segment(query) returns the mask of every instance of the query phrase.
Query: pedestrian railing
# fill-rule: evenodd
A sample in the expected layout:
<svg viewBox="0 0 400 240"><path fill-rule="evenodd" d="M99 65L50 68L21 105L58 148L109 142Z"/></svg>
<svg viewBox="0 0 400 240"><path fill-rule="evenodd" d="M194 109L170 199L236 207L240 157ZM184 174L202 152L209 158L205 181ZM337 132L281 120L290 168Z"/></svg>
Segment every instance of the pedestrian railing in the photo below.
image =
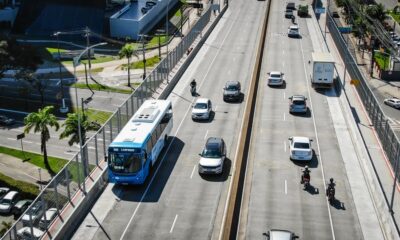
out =
<svg viewBox="0 0 400 240"><path fill-rule="evenodd" d="M21 216L5 234L1 239L18 239L25 235L25 240L32 236L46 232L57 221L62 221L69 216L62 215L68 211L70 206L76 203L75 198L85 196L88 179L92 174L107 158L107 150L108 146L121 130L123 127L145 100L157 95L157 91L161 91L159 88L162 83L168 83L168 76L171 71L184 56L186 52L210 21L211 14L211 10L209 7L183 38L176 48L172 49L159 63L127 99L113 114L109 119L93 136L88 139L86 143L82 148L82 152L78 152L49 183L40 193L24 214ZM57 212L55 219L45 219L46 221L40 221L48 210ZM25 229L26 234L18 233ZM107 169L103 167L103 172Z"/></svg>

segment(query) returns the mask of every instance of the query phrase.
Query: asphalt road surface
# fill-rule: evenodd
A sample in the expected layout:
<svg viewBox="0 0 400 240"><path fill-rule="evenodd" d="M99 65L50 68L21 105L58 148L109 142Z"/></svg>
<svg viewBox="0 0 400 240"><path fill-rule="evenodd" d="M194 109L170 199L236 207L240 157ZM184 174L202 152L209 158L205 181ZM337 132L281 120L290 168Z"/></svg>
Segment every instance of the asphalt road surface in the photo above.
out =
<svg viewBox="0 0 400 240"><path fill-rule="evenodd" d="M128 187L120 187L114 186L111 191L115 193L116 200L105 199L113 204L112 209L102 222L102 227L112 239L210 239L214 231L219 231L218 224L221 220L218 209L222 209L225 202L230 173L237 142L244 104L240 103L225 103L222 99L222 88L227 80L239 80L242 84L242 91L246 93L255 59L255 48L260 32L261 20L265 11L266 2L250 1L232 1L229 8L170 96L173 102L174 114L174 138L170 140L171 146L165 151L165 157L161 156L152 176L155 180L146 182L143 187L132 186ZM226 141L228 159L225 164L225 168L222 176L199 176L197 166L200 153L207 138L212 136L221 137ZM197 80L199 96L210 98L213 103L213 116L210 122L193 122L190 115L191 104L195 99L189 94L189 83L193 77ZM76 234L82 231L84 238L101 239L107 239L106 235L100 228L91 237L88 233L92 230L83 224Z"/></svg>
<svg viewBox="0 0 400 240"><path fill-rule="evenodd" d="M243 226L242 233L247 239L260 239L263 233L270 229L285 229L293 231L302 239L362 239L360 228L340 151L331 118L331 114L327 105L327 97L324 91L318 92L311 88L309 78L311 65L308 64L313 48L307 23L312 18L297 18L302 38L294 39L287 37L287 28L291 24L290 20L284 18L285 2L273 1L271 7L271 13L261 74L263 78L259 87L253 135L249 158L247 179L251 183L249 200L243 203L242 208L245 212L241 217ZM303 136L311 138L314 152L312 160L306 163L291 161L289 157L289 143L287 139L291 136ZM295 94L302 94L308 98L308 113L304 115L293 115L288 112L288 97ZM285 73L286 86L282 88L274 88L268 87L265 80L269 71L281 71ZM332 206L327 205L324 182L331 177L336 179L336 195L337 199ZM306 191L300 183L301 170L307 163L311 171L311 186Z"/></svg>

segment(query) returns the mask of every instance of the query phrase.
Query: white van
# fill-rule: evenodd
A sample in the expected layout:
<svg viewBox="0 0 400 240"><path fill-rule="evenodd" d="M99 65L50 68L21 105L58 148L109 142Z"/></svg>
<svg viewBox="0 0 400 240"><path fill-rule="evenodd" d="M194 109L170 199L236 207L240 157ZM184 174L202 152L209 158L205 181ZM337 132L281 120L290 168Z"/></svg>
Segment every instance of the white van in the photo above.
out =
<svg viewBox="0 0 400 240"><path fill-rule="evenodd" d="M12 207L16 204L18 196L18 192L16 191L10 191L5 195L3 199L0 200L0 213L5 213L7 214L11 212Z"/></svg>

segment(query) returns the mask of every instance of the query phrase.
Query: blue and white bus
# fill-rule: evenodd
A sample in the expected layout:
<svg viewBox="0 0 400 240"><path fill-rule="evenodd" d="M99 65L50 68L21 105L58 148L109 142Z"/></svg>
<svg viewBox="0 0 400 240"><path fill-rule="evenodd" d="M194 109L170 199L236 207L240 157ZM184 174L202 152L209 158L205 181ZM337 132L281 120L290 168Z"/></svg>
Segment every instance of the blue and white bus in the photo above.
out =
<svg viewBox="0 0 400 240"><path fill-rule="evenodd" d="M172 105L170 100L146 100L110 145L108 148L108 153L109 181L119 184L143 184L149 174L150 167L154 165L161 151L165 145L172 129L173 122L172 117Z"/></svg>

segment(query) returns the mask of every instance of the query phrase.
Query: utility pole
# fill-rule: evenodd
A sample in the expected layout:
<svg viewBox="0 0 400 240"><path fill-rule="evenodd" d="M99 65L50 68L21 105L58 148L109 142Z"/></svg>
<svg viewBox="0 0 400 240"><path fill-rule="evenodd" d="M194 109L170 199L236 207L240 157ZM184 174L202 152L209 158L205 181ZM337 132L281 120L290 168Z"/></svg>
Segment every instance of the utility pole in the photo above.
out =
<svg viewBox="0 0 400 240"><path fill-rule="evenodd" d="M86 42L87 46L85 47L89 48L90 44L90 30L87 26L85 29ZM91 55L90 53L91 49L89 49L87 53L88 59L89 74L90 72L91 74Z"/></svg>
<svg viewBox="0 0 400 240"><path fill-rule="evenodd" d="M373 77L374 57L374 39L372 35L371 36L370 42L371 52L371 57L370 72L370 76Z"/></svg>

